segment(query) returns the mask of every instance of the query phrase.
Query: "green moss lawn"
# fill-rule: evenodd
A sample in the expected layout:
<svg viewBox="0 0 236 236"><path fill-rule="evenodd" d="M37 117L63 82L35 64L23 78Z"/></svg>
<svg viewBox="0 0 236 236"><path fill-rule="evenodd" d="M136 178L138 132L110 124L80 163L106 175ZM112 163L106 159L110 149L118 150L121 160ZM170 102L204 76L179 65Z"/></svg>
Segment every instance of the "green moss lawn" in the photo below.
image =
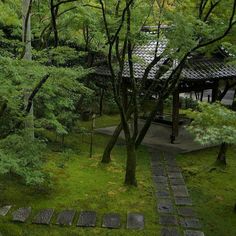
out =
<svg viewBox="0 0 236 236"><path fill-rule="evenodd" d="M1 177L0 182L0 205L10 204L14 205L13 209L20 207L31 206L33 210L32 217L39 209L48 208L54 208L57 214L60 210L71 208L77 210L76 221L80 210L94 210L98 213L97 227L93 229L83 229L75 227L75 221L72 227L60 227L55 225L56 215L54 213L53 224L49 226L41 226L31 224L32 216L25 224L11 223L11 213L6 217L0 217L0 231L3 236L47 236L102 235L128 235L142 235L153 236L159 235L160 230L157 222L156 203L154 199L152 182L150 168L149 154L145 148L141 148L138 153L137 179L139 184L137 188L128 188L123 185L125 162L125 150L123 145L117 146L113 153L111 165L100 165L101 154L109 137L95 134L94 139L93 157L89 159L89 136L84 136L82 141L82 136L76 132L65 138L65 146L63 150L59 143L52 141L49 143L47 151L44 158L45 167L52 175L51 184L51 188L30 188L25 186L15 177ZM142 212L145 216L145 230L139 231L125 230L126 212ZM120 214L122 219L122 228L118 230L110 230L101 228L101 224L103 215L111 212L116 212ZM97 119L97 127L116 124L119 120L117 116L112 118L106 116ZM48 133L47 136L52 140L56 139L54 134ZM82 123L81 126L90 127L90 122Z"/></svg>
<svg viewBox="0 0 236 236"><path fill-rule="evenodd" d="M236 146L230 148L228 155L228 164L225 169L214 164L217 154L218 148L213 148L189 154L181 155L177 158L179 165L183 168L186 182L195 206L195 208L203 224L203 230L207 236L236 236L236 213L233 212L233 208L236 201Z"/></svg>

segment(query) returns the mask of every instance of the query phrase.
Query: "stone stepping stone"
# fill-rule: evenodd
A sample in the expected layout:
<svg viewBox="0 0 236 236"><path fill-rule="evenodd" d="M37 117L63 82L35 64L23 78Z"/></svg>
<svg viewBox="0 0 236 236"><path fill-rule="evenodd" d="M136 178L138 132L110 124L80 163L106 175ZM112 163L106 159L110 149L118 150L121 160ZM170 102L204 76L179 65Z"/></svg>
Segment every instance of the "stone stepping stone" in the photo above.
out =
<svg viewBox="0 0 236 236"><path fill-rule="evenodd" d="M52 217L54 213L54 209L44 209L39 212L38 213L34 218L33 221L33 223L38 224L49 225Z"/></svg>
<svg viewBox="0 0 236 236"><path fill-rule="evenodd" d="M128 213L127 218L127 228L130 229L134 229L139 230L144 229L144 216L142 214L136 213Z"/></svg>
<svg viewBox="0 0 236 236"><path fill-rule="evenodd" d="M71 226L73 222L76 212L75 210L65 210L61 212L60 212L57 218L56 224L58 225L65 226Z"/></svg>
<svg viewBox="0 0 236 236"><path fill-rule="evenodd" d="M201 231L186 230L185 232L184 230L184 236L204 236L204 233Z"/></svg>
<svg viewBox="0 0 236 236"><path fill-rule="evenodd" d="M181 172L181 168L180 168L177 166L167 166L167 172Z"/></svg>
<svg viewBox="0 0 236 236"><path fill-rule="evenodd" d="M6 205L8 206L4 206L0 208L0 216L6 216L10 210L12 206L10 205Z"/></svg>
<svg viewBox="0 0 236 236"><path fill-rule="evenodd" d="M185 185L185 183L183 178L178 178L174 179L176 178L171 179L173 178L170 179L170 183L172 186L179 185Z"/></svg>
<svg viewBox="0 0 236 236"><path fill-rule="evenodd" d="M26 221L30 215L31 213L31 209L32 211L31 207L27 207L29 208L20 208L15 211L12 214L14 223L15 222L22 222L22 223L26 222Z"/></svg>
<svg viewBox="0 0 236 236"><path fill-rule="evenodd" d="M188 191L185 185L180 185L176 186L172 186L173 193L175 197L188 197L189 195Z"/></svg>
<svg viewBox="0 0 236 236"><path fill-rule="evenodd" d="M80 227L95 227L96 225L96 212L92 211L82 211L80 214L79 219L77 223L77 226Z"/></svg>
<svg viewBox="0 0 236 236"><path fill-rule="evenodd" d="M192 218L183 218L180 220L180 225L181 223L182 227L186 228L199 229L201 228L201 224L199 220L200 219Z"/></svg>
<svg viewBox="0 0 236 236"><path fill-rule="evenodd" d="M188 207L182 207L177 209L178 213L178 215L185 217L195 217L196 215L193 209Z"/></svg>
<svg viewBox="0 0 236 236"><path fill-rule="evenodd" d="M158 189L161 190L169 190L169 186L168 183L158 183L157 186Z"/></svg>
<svg viewBox="0 0 236 236"><path fill-rule="evenodd" d="M168 199L164 200L164 199L158 202L160 203L157 204L157 208L159 213L164 213L169 214L174 212L174 207L171 201L171 200Z"/></svg>
<svg viewBox="0 0 236 236"><path fill-rule="evenodd" d="M168 184L168 178L164 176L154 176L153 179L154 183L158 184L161 183Z"/></svg>
<svg viewBox="0 0 236 236"><path fill-rule="evenodd" d="M169 198L170 197L170 193L169 190L157 190L156 194L157 198Z"/></svg>
<svg viewBox="0 0 236 236"><path fill-rule="evenodd" d="M169 172L168 175L170 179L183 179L183 177L181 173L182 172Z"/></svg>
<svg viewBox="0 0 236 236"><path fill-rule="evenodd" d="M178 167L177 163L175 159L171 159L173 160L166 160L166 163L169 168L169 166L174 167Z"/></svg>
<svg viewBox="0 0 236 236"><path fill-rule="evenodd" d="M107 228L116 229L120 228L121 224L120 215L115 213L108 213L110 214L106 214L103 219L102 227Z"/></svg>
<svg viewBox="0 0 236 236"><path fill-rule="evenodd" d="M192 206L193 204L192 205L192 200L190 198L186 197L175 197L175 204L179 206Z"/></svg>
<svg viewBox="0 0 236 236"><path fill-rule="evenodd" d="M180 235L177 228L167 227L163 228L162 228L161 232L161 236L180 236Z"/></svg>
<svg viewBox="0 0 236 236"><path fill-rule="evenodd" d="M165 167L163 163L158 161L159 162L151 162L151 168L164 168Z"/></svg>
<svg viewBox="0 0 236 236"><path fill-rule="evenodd" d="M162 176L166 177L166 173L164 169L162 168L155 168L152 170L152 174L155 176Z"/></svg>
<svg viewBox="0 0 236 236"><path fill-rule="evenodd" d="M173 215L161 215L160 217L160 221L159 221L161 225L178 225L177 217Z"/></svg>

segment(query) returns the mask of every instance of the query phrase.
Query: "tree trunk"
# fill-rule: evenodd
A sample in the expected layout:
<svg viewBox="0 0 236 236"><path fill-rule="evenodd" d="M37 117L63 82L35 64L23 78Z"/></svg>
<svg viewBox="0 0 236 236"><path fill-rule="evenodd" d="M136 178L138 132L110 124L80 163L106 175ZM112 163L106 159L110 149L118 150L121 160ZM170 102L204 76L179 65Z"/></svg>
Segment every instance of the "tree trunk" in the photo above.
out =
<svg viewBox="0 0 236 236"><path fill-rule="evenodd" d="M101 88L100 90L100 94L99 109L99 113L101 117L103 113L103 102L104 94L105 92L103 88Z"/></svg>
<svg viewBox="0 0 236 236"><path fill-rule="evenodd" d="M136 154L135 143L133 141L129 141L126 143L127 155L126 172L125 180L125 184L128 185L137 186L136 175Z"/></svg>
<svg viewBox="0 0 236 236"><path fill-rule="evenodd" d="M57 19L56 19L57 17L58 7L55 7L54 4L54 0L51 0L51 7L50 5L51 15L52 29L54 36L54 47L58 47L59 41L57 26Z"/></svg>
<svg viewBox="0 0 236 236"><path fill-rule="evenodd" d="M159 108L159 102L160 104L159 100L156 104L156 105L149 116L146 120L145 123L138 136L135 143L136 149L138 149L138 148L142 142L144 138L152 123L153 119L154 119Z"/></svg>
<svg viewBox="0 0 236 236"><path fill-rule="evenodd" d="M111 161L111 153L115 145L120 134L122 130L122 126L121 123L120 123L115 130L106 147L103 154L102 161L100 162L105 163L110 163Z"/></svg>
<svg viewBox="0 0 236 236"><path fill-rule="evenodd" d="M220 147L219 154L218 152L217 162L221 164L226 165L227 161L226 163L226 153L228 148L228 144L226 143L222 143Z"/></svg>
<svg viewBox="0 0 236 236"><path fill-rule="evenodd" d="M31 8L32 0L23 0L22 3L22 26L23 24L22 31L22 40L24 44L24 53L23 58L26 60L30 61L32 60L31 47ZM33 107L33 103L32 105L28 115L27 116L25 122L25 128L26 128L30 138L33 139L34 139L34 124ZM29 97L31 93L30 92L26 90L24 93L24 97L26 106L27 106Z"/></svg>

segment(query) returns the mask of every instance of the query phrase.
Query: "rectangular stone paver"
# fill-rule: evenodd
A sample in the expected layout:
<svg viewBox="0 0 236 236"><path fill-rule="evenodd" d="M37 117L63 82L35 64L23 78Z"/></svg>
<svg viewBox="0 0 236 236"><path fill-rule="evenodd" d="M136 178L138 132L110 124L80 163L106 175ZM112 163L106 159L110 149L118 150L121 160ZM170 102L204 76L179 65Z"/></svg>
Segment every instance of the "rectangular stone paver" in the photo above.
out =
<svg viewBox="0 0 236 236"><path fill-rule="evenodd" d="M108 213L110 214L106 214L103 219L102 227L107 228L111 228L115 229L120 228L121 224L120 215L115 213Z"/></svg>
<svg viewBox="0 0 236 236"><path fill-rule="evenodd" d="M181 173L182 172L169 172L168 175L169 178L172 179L179 179L177 178L183 179L183 177Z"/></svg>
<svg viewBox="0 0 236 236"><path fill-rule="evenodd" d="M177 162L174 160L167 160L166 163L167 167L171 167L169 166L174 167L178 167Z"/></svg>
<svg viewBox="0 0 236 236"><path fill-rule="evenodd" d="M158 198L169 198L170 196L170 191L168 190L157 190L156 195Z"/></svg>
<svg viewBox="0 0 236 236"><path fill-rule="evenodd" d="M172 186L179 185L185 185L184 179L182 178L176 178L178 179L173 178L173 180L171 177L170 182L170 183Z"/></svg>
<svg viewBox="0 0 236 236"><path fill-rule="evenodd" d="M168 184L168 180L167 177L163 176L153 176L153 179L154 183L159 184L157 183L161 183Z"/></svg>
<svg viewBox="0 0 236 236"><path fill-rule="evenodd" d="M79 219L77 223L77 226L80 227L95 227L96 225L96 212L92 211L82 211L80 214Z"/></svg>
<svg viewBox="0 0 236 236"><path fill-rule="evenodd" d="M73 222L76 212L75 210L65 210L61 212L60 212L57 218L56 224L64 226L71 226Z"/></svg>
<svg viewBox="0 0 236 236"><path fill-rule="evenodd" d="M160 168L153 168L152 170L152 174L155 176L165 176L166 178L166 173L164 169Z"/></svg>
<svg viewBox="0 0 236 236"><path fill-rule="evenodd" d="M184 232L184 236L204 236L204 233L201 231L187 230L185 231Z"/></svg>
<svg viewBox="0 0 236 236"><path fill-rule="evenodd" d="M40 224L49 225L54 212L54 209L44 209L39 212L38 213L34 218L33 221L33 223L38 224Z"/></svg>
<svg viewBox="0 0 236 236"><path fill-rule="evenodd" d="M185 185L180 185L176 186L172 186L173 193L175 197L188 197L189 195L188 191Z"/></svg>
<svg viewBox="0 0 236 236"><path fill-rule="evenodd" d="M173 215L161 215L160 218L160 224L165 225L178 225L177 217Z"/></svg>
<svg viewBox="0 0 236 236"><path fill-rule="evenodd" d="M169 213L173 213L174 211L174 207L172 202L170 201L172 200L166 199L164 200L159 200L157 206L158 212L160 213L164 213L168 214Z"/></svg>
<svg viewBox="0 0 236 236"><path fill-rule="evenodd" d="M136 213L128 213L127 218L127 228L130 229L144 229L144 216L142 214Z"/></svg>
<svg viewBox="0 0 236 236"><path fill-rule="evenodd" d="M177 166L167 166L167 172L181 172L181 168Z"/></svg>
<svg viewBox="0 0 236 236"><path fill-rule="evenodd" d="M177 228L169 227L164 227L166 228L162 228L161 232L161 236L180 236L180 235Z"/></svg>
<svg viewBox="0 0 236 236"><path fill-rule="evenodd" d="M175 204L179 206L192 206L192 200L188 197L175 197Z"/></svg>
<svg viewBox="0 0 236 236"><path fill-rule="evenodd" d="M192 218L183 218L180 220L180 225L181 223L182 227L186 228L199 229L201 228L201 224L199 220L200 219Z"/></svg>
<svg viewBox="0 0 236 236"><path fill-rule="evenodd" d="M196 215L196 214L192 208L188 207L180 207L176 210L178 211L178 215L185 217L195 217Z"/></svg>
<svg viewBox="0 0 236 236"><path fill-rule="evenodd" d="M0 216L6 216L10 210L12 206L10 205L6 205L8 206L4 206L0 208Z"/></svg>
<svg viewBox="0 0 236 236"><path fill-rule="evenodd" d="M13 217L13 221L18 222L22 222L22 223L26 222L26 221L30 215L31 213L31 207L27 207L29 208L20 208L14 212L12 213Z"/></svg>

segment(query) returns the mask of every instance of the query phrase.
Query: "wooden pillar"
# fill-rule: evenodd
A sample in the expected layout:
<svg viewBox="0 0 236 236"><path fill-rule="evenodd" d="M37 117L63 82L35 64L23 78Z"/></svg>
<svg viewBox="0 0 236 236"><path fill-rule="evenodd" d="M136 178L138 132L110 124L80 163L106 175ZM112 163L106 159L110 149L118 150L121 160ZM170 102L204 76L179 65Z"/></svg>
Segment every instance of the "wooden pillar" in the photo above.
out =
<svg viewBox="0 0 236 236"><path fill-rule="evenodd" d="M219 84L217 80L216 83L215 81L212 89L212 101L211 99L212 103L217 101L218 97Z"/></svg>
<svg viewBox="0 0 236 236"><path fill-rule="evenodd" d="M164 112L164 101L161 99L159 99L158 104L158 111L157 112L159 116L159 118L163 118Z"/></svg>
<svg viewBox="0 0 236 236"><path fill-rule="evenodd" d="M171 143L174 143L175 140L178 135L179 131L179 101L180 103L179 98L179 92L177 88L173 93L173 97L172 114L172 130L171 139Z"/></svg>

